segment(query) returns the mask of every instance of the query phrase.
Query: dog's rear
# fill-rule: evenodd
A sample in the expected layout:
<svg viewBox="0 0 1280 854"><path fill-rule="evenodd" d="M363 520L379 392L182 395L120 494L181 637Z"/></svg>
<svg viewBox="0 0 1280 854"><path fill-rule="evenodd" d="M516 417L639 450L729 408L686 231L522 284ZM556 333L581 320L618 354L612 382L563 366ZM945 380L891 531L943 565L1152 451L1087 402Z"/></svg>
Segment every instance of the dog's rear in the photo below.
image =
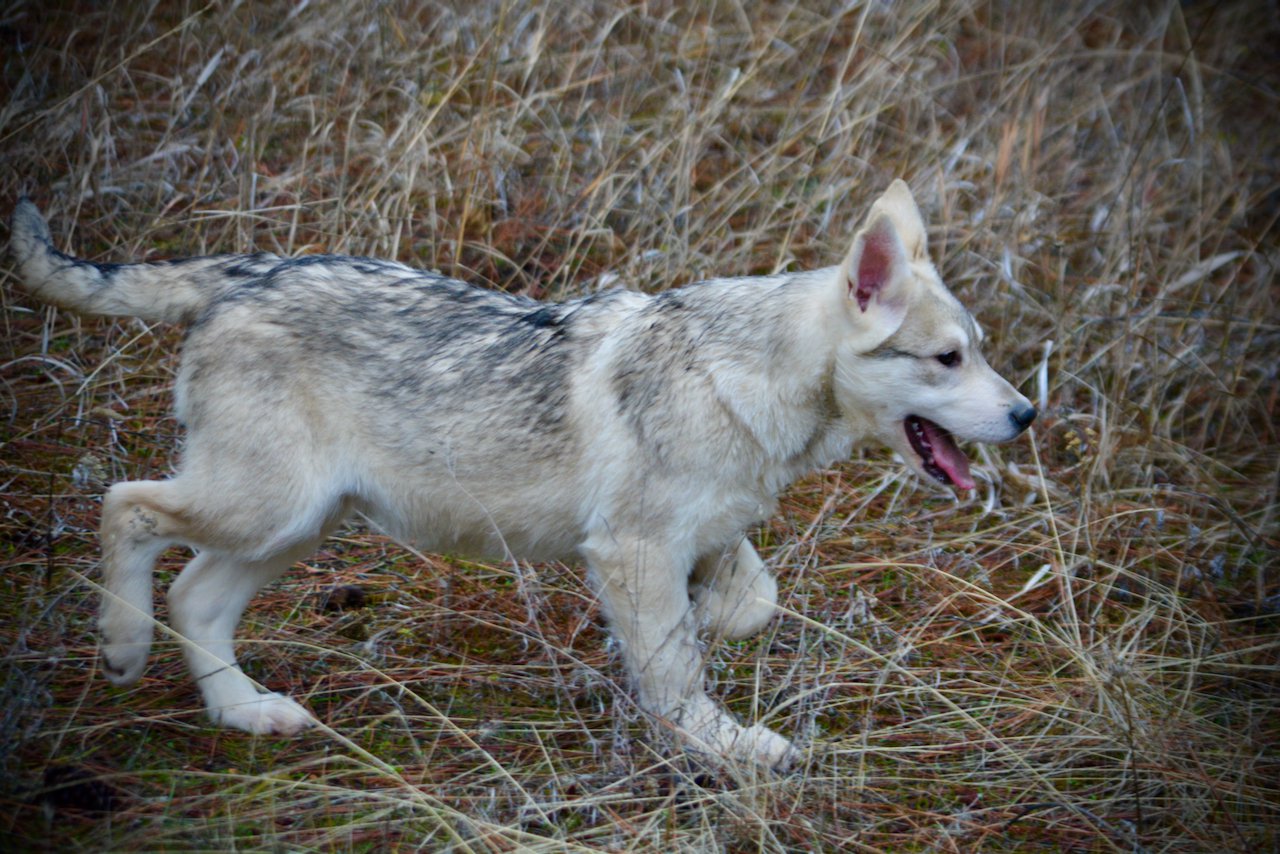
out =
<svg viewBox="0 0 1280 854"><path fill-rule="evenodd" d="M144 670L154 630L152 572L155 560L169 546L180 543L202 549L169 593L172 622L216 723L256 732L290 733L315 723L308 712L292 700L277 694L262 694L236 668L231 639L239 615L257 588L307 552L268 548L258 561L230 559L217 546L230 545L240 535L232 531L247 507L222 515L222 532L210 530L217 515L196 511L201 501L219 495L218 484L175 480L123 482L113 485L104 499L101 526L104 594L99 616L104 674L116 685L133 684ZM34 204L24 197L16 206L11 222L11 250L28 290L43 300L87 315L132 316L151 322L192 322L213 302L245 280L264 276L284 259L268 254L226 255L139 264L95 264L56 251L47 224ZM244 496L262 491L260 483L222 484ZM223 510L235 510L233 500Z"/></svg>

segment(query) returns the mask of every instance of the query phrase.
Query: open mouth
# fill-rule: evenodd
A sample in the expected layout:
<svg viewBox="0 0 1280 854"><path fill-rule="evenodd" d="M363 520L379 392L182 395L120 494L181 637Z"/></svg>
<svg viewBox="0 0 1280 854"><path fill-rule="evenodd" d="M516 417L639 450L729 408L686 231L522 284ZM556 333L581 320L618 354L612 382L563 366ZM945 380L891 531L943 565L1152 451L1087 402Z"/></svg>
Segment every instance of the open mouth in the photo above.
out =
<svg viewBox="0 0 1280 854"><path fill-rule="evenodd" d="M916 415L909 415L904 420L905 431L910 444L921 460L921 469L942 484L968 490L976 487L970 474L968 459L960 450L949 432L936 423Z"/></svg>

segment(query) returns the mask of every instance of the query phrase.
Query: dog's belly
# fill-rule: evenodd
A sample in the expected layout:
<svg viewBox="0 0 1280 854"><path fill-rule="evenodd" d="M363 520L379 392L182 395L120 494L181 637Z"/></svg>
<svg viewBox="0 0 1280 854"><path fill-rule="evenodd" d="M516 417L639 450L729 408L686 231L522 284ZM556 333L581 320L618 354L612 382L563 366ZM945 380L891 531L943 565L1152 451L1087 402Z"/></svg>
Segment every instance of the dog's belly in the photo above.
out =
<svg viewBox="0 0 1280 854"><path fill-rule="evenodd" d="M533 561L557 561L574 562L580 558L577 548L584 537L576 530L548 527L533 532L519 527L488 523L487 528L480 524L467 527L449 527L438 524L432 525L430 530L415 529L410 541L423 551L496 561L508 561L514 559Z"/></svg>
<svg viewBox="0 0 1280 854"><path fill-rule="evenodd" d="M483 489L475 484L440 484L436 489L404 491L386 500L362 501L364 512L376 523L394 536L429 552L495 560L552 560L573 561L579 558L577 547L585 537L577 504L570 496L512 485L504 490Z"/></svg>

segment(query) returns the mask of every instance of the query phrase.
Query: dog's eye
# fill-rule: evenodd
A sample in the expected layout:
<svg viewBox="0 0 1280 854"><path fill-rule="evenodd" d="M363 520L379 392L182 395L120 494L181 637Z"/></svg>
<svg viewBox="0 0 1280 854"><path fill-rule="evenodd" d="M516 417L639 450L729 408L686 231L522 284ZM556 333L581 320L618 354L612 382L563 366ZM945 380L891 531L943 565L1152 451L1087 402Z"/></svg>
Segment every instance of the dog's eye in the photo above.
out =
<svg viewBox="0 0 1280 854"><path fill-rule="evenodd" d="M946 367L953 367L958 365L961 360L960 354L956 351L949 351L935 357L939 363Z"/></svg>

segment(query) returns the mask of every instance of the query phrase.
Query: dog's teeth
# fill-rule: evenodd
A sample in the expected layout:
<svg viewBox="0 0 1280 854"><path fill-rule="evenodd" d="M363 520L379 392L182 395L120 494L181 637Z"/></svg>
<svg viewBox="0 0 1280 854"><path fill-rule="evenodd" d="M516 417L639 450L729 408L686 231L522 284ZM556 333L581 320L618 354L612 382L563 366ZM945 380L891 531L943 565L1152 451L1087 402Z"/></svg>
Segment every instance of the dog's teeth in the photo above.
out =
<svg viewBox="0 0 1280 854"><path fill-rule="evenodd" d="M931 461L926 461L923 467L926 472L936 480L945 485L953 484L950 478L941 468Z"/></svg>

